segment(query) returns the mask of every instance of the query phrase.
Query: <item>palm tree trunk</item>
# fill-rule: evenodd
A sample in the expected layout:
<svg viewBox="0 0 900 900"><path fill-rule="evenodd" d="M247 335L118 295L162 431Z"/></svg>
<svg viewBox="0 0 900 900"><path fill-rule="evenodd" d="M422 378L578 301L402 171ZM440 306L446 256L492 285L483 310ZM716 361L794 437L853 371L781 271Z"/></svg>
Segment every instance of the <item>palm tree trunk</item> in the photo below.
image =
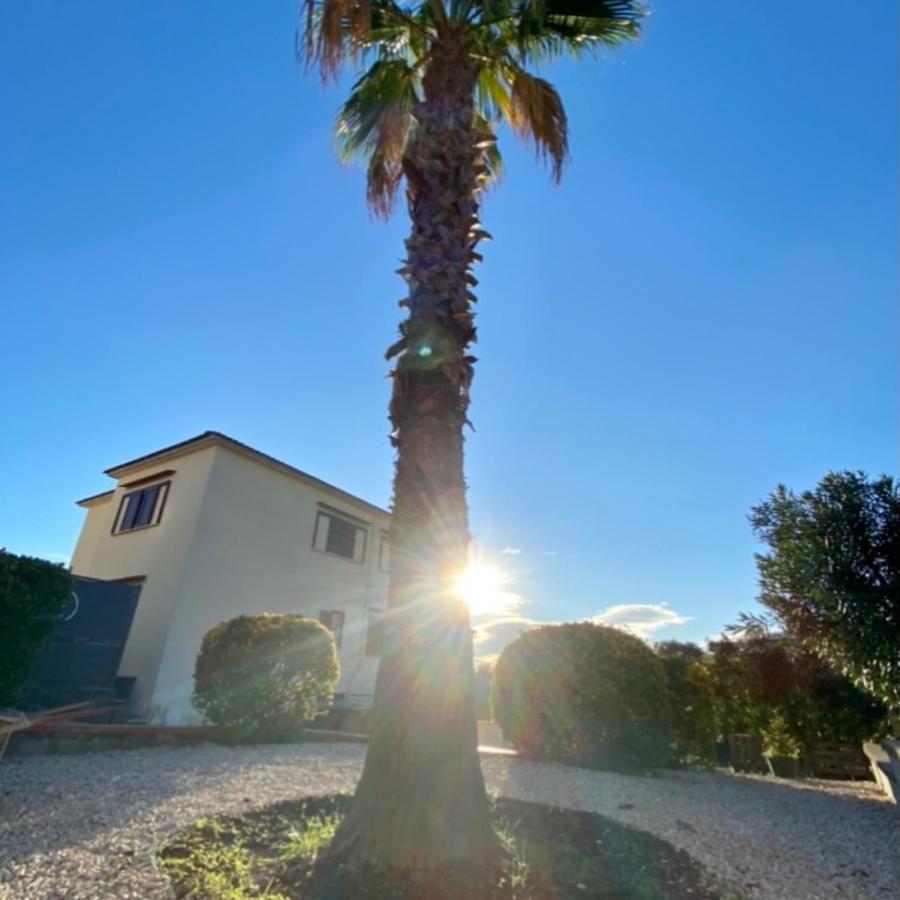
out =
<svg viewBox="0 0 900 900"><path fill-rule="evenodd" d="M466 351L474 336L470 267L480 233L476 217L481 155L473 125L474 95L478 72L461 35L448 31L434 44L424 78L424 99L415 112L416 130L404 160L412 232L406 243L408 258L400 272L409 285L408 317L401 327L402 339L388 354L398 354L390 413L397 453L393 497L389 602L365 767L350 810L332 844L331 863L422 873L438 870L491 871L499 857L499 844L494 834L478 756L473 691L472 639L468 608L454 587L466 564L469 539L463 460L463 437L473 360Z"/></svg>

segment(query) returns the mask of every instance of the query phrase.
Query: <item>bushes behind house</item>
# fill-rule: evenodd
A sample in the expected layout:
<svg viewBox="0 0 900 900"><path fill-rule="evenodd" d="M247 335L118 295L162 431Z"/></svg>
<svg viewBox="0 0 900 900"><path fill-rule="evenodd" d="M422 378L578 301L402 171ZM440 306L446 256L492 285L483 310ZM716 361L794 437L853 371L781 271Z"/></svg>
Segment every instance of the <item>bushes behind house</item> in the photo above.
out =
<svg viewBox="0 0 900 900"><path fill-rule="evenodd" d="M525 633L503 650L495 669L492 693L493 714L508 739L522 754L626 771L642 771L665 763L668 752L670 725L665 675L659 658L639 639L614 628L586 623L544 626Z"/></svg>
<svg viewBox="0 0 900 900"><path fill-rule="evenodd" d="M291 614L263 614L254 616L240 616L217 625L205 635L195 666L193 703L212 724L233 726L240 737L250 740L282 740L296 737L304 726L314 719L321 707L330 703L340 673L332 634L319 622Z"/></svg>
<svg viewBox="0 0 900 900"><path fill-rule="evenodd" d="M42 559L15 555L0 550L0 707L12 706L20 700L27 686L37 654L47 645L60 614L71 596L72 590L71 574L62 566Z"/></svg>

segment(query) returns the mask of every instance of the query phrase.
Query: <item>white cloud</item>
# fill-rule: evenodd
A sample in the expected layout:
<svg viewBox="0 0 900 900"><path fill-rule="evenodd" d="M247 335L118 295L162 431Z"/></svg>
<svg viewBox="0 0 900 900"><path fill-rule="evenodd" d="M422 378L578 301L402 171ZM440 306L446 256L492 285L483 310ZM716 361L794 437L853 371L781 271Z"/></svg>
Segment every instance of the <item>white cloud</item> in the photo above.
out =
<svg viewBox="0 0 900 900"><path fill-rule="evenodd" d="M542 555L547 556L557 556L558 552L557 551L549 550L544 550L546 551L542 551Z"/></svg>
<svg viewBox="0 0 900 900"><path fill-rule="evenodd" d="M474 632L474 655L477 662L493 662L506 646L527 631L540 626L560 624L554 621L544 621L519 614L525 600L520 596L510 594L509 613L501 616L485 613L472 615L472 625ZM622 628L645 640L649 640L654 633L663 628L685 624L692 620L663 604L620 604L611 606L586 621Z"/></svg>
<svg viewBox="0 0 900 900"><path fill-rule="evenodd" d="M474 654L477 661L494 660L506 646L520 636L523 632L548 623L522 616L510 616L504 618L494 619L475 625L474 644Z"/></svg>
<svg viewBox="0 0 900 900"><path fill-rule="evenodd" d="M501 554L506 555L520 555L522 551L521 552L521 548L508 546L501 550Z"/></svg>
<svg viewBox="0 0 900 900"><path fill-rule="evenodd" d="M691 621L690 617L684 616L671 609L665 604L618 604L610 607L591 618L594 623L619 627L629 631L642 638L648 638L657 630L670 626L681 625Z"/></svg>

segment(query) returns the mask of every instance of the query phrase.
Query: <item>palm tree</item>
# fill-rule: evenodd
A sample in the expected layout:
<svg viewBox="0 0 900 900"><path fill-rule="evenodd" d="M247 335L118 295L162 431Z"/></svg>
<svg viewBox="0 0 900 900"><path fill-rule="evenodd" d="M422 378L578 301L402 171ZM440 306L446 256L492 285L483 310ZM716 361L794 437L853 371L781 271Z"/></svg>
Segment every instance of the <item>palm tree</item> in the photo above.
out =
<svg viewBox="0 0 900 900"><path fill-rule="evenodd" d="M644 8L633 0L304 0L297 50L308 65L319 69L324 81L335 79L345 64L367 66L337 116L336 137L342 156L368 163L368 200L376 215L387 217L403 180L411 223L406 260L398 272L408 285L399 339L386 353L395 363L390 415L396 458L393 499L389 601L365 768L351 808L332 844L330 861L424 873L452 867L487 871L499 855L477 754L473 693L472 644L468 608L454 587L467 562L469 535L463 460L463 436L475 359L468 349L475 339L472 265L482 259L476 246L489 236L477 218L481 193L501 170L494 129L503 120L548 162L557 181L567 156L567 118L555 87L528 71L529 67L562 54L583 55L637 38Z"/></svg>

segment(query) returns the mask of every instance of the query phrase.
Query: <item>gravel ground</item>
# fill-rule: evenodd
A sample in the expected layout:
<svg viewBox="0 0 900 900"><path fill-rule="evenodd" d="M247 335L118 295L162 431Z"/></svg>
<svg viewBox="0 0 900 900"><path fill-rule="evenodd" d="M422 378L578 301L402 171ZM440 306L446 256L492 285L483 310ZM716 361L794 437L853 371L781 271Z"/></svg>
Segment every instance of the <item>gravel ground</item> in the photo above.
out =
<svg viewBox="0 0 900 900"><path fill-rule="evenodd" d="M364 747L346 744L310 744L294 746L223 747L217 745L5 760L0 768L0 899L39 900L46 898L106 898L150 900L169 896L165 880L154 868L149 851L165 836L206 814L235 813L296 796L352 790L359 776ZM682 848L722 878L743 887L752 898L900 898L900 814L868 783L793 782L716 773L672 773L653 778L634 778L492 755L482 758L488 787L504 796L597 812L650 832Z"/></svg>

